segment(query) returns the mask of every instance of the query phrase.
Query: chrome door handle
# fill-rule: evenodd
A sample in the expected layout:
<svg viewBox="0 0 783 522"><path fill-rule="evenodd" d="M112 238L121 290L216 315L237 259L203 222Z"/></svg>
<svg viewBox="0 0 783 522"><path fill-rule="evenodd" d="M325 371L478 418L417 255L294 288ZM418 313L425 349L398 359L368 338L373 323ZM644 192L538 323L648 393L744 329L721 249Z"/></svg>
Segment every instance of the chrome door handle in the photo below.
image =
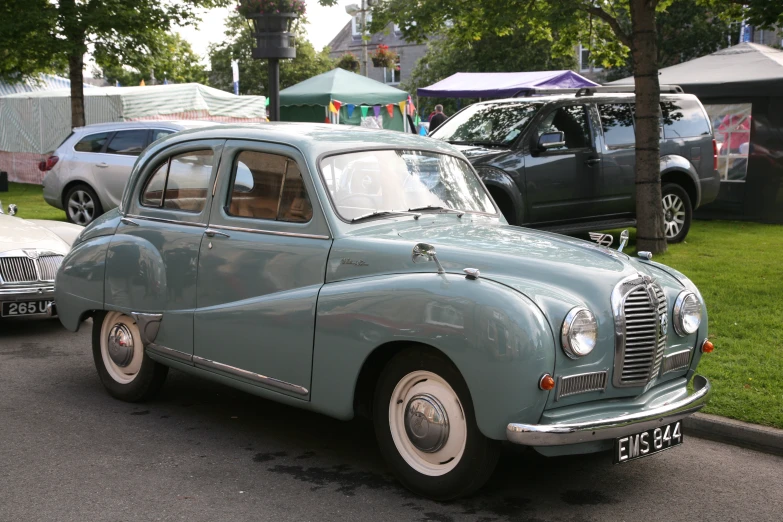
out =
<svg viewBox="0 0 783 522"><path fill-rule="evenodd" d="M231 236L227 234L213 229L207 228L205 232L205 234L209 237L221 236L222 237L228 238Z"/></svg>
<svg viewBox="0 0 783 522"><path fill-rule="evenodd" d="M593 166L601 162L600 158L589 158L591 159L587 159L584 163L588 166Z"/></svg>
<svg viewBox="0 0 783 522"><path fill-rule="evenodd" d="M140 225L136 222L130 219L126 218L121 218L121 223L132 226L138 226Z"/></svg>
<svg viewBox="0 0 783 522"><path fill-rule="evenodd" d="M103 162L101 163L96 164L96 167L103 168L107 168L109 165L107 163Z"/></svg>

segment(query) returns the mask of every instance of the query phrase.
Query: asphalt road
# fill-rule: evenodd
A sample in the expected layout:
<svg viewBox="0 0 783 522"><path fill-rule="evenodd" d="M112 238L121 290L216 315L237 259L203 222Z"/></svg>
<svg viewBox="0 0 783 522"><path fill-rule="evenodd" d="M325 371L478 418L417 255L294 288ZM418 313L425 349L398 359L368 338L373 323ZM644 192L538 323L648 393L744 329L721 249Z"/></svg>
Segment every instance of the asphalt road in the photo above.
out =
<svg viewBox="0 0 783 522"><path fill-rule="evenodd" d="M609 454L548 459L512 446L505 449L498 469L488 485L474 497L444 505L410 495L391 478L376 448L371 425L363 420L345 423L264 400L172 370L161 397L140 406L116 401L105 394L94 369L89 343L91 322L75 335L64 330L57 321L0 324L0 521L125 521L136 520L237 521L266 520L303 522L327 520L498 521L780 521L783 517L783 458L689 437L680 448L628 464L613 466Z"/></svg>

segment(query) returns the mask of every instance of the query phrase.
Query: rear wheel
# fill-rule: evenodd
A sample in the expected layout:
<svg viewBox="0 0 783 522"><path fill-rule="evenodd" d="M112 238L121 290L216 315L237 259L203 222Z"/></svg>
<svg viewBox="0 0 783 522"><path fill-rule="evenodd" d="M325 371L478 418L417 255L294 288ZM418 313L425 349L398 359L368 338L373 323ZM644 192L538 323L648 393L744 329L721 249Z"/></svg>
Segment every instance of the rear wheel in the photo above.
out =
<svg viewBox="0 0 783 522"><path fill-rule="evenodd" d="M677 243L683 241L688 234L692 219L692 205L689 197L686 191L679 185L673 183L669 183L662 186L662 202L663 206L666 238L668 243Z"/></svg>
<svg viewBox="0 0 783 522"><path fill-rule="evenodd" d="M389 362L382 373L376 389L373 413L376 435L382 454L398 479L414 493L437 500L447 500L474 493L489 479L495 467L499 454L499 443L484 436L478 429L469 392L463 378L452 364L444 357L424 349L412 348L400 353Z"/></svg>
<svg viewBox="0 0 783 522"><path fill-rule="evenodd" d="M161 388L167 375L168 367L151 359L145 352L138 327L132 317L113 311L97 313L93 320L93 352L94 360L100 379L110 395L118 399L129 402L137 402L152 398Z"/></svg>
<svg viewBox="0 0 783 522"><path fill-rule="evenodd" d="M93 189L88 186L83 184L72 186L68 191L65 198L65 208L67 219L73 223L85 226L103 213L99 199Z"/></svg>

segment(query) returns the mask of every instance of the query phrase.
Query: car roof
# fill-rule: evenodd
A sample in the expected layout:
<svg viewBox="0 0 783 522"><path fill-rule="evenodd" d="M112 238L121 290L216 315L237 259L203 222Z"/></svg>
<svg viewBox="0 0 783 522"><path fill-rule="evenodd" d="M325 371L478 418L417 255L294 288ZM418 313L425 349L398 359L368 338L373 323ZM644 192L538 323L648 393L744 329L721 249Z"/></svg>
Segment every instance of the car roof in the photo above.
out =
<svg viewBox="0 0 783 522"><path fill-rule="evenodd" d="M166 128L181 130L216 126L218 123L209 121L193 120L145 120L143 121L133 121L111 122L92 124L81 127L74 128L74 132L84 133L127 129Z"/></svg>
<svg viewBox="0 0 783 522"><path fill-rule="evenodd" d="M585 102L595 101L618 100L631 100L635 99L635 93L613 92L603 92L590 95L585 95L577 97L574 93L525 96L488 100L477 103L473 105L486 104L533 102L546 103L569 100L577 100ZM692 98L696 99L696 95L683 93L661 93L661 99L682 98Z"/></svg>
<svg viewBox="0 0 783 522"><path fill-rule="evenodd" d="M351 125L279 122L252 124L231 124L186 130L167 137L155 144L149 152L180 142L207 139L226 139L253 140L277 143L293 146L311 158L338 151L384 149L410 149L455 154L459 154L459 150L446 142L414 134L390 130L368 129Z"/></svg>

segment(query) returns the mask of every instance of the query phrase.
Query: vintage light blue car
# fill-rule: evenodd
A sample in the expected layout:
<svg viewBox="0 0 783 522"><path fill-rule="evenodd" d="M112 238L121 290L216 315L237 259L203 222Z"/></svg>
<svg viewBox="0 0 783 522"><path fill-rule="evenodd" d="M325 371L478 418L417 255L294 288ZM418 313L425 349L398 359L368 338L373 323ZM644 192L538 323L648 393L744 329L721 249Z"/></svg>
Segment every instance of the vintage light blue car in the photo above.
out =
<svg viewBox="0 0 783 522"><path fill-rule="evenodd" d="M547 456L613 450L615 461L624 462L670 448L683 442L681 419L704 405L711 389L706 379L693 375L703 352L711 352L703 297L687 278L673 269L585 241L507 225L470 164L451 145L424 137L338 126L281 123L258 126L225 126L182 132L155 143L139 157L119 208L98 219L80 234L57 274L55 295L62 323L74 332L87 317L93 317L93 356L102 382L112 396L127 401L145 400L159 390L171 366L257 395L345 420L363 414L373 419L381 451L404 486L437 500L473 493L491 476L503 440L530 446Z"/></svg>

